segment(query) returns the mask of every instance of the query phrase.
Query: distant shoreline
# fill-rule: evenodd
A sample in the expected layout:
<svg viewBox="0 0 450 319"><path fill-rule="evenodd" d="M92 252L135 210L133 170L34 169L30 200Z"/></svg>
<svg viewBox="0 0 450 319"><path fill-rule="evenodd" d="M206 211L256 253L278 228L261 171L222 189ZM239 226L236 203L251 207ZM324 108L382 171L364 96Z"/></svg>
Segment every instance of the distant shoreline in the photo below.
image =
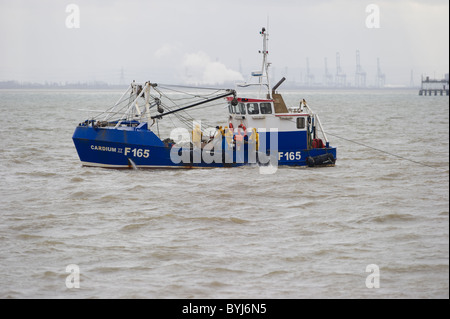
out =
<svg viewBox="0 0 450 319"><path fill-rule="evenodd" d="M47 83L22 82L16 81L0 81L0 89L126 89L128 85L126 84L118 85L120 84L110 84L103 82L91 82L63 83L55 83L57 82Z"/></svg>
<svg viewBox="0 0 450 319"><path fill-rule="evenodd" d="M127 88L129 84L109 84L105 82L67 83L44 83L46 84L29 82L7 81L0 81L0 90L39 90L43 89L48 90L123 90ZM419 90L421 86L404 86L388 85L381 87L361 87L347 86L343 87L315 85L309 86L291 83L283 84L282 90L338 90L342 91L349 90L353 91L376 90ZM214 87L221 88L235 88L235 83L227 83L220 85L214 85ZM191 88L200 88L204 86L194 86Z"/></svg>

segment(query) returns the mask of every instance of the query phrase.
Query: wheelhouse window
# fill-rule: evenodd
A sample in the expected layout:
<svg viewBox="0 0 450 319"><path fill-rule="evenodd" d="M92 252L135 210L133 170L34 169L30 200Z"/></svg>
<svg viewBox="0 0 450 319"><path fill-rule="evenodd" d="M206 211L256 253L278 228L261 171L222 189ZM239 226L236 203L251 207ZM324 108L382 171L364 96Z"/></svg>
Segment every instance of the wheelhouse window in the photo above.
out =
<svg viewBox="0 0 450 319"><path fill-rule="evenodd" d="M259 114L259 110L258 103L247 103L247 108L248 114Z"/></svg>
<svg viewBox="0 0 450 319"><path fill-rule="evenodd" d="M230 103L228 106L229 112L230 114L234 114L234 108L232 104Z"/></svg>
<svg viewBox="0 0 450 319"><path fill-rule="evenodd" d="M239 110L241 114L246 114L245 105L244 103L239 103Z"/></svg>
<svg viewBox="0 0 450 319"><path fill-rule="evenodd" d="M261 114L272 114L272 110L271 103L261 103L260 106Z"/></svg>
<svg viewBox="0 0 450 319"><path fill-rule="evenodd" d="M297 128L300 129L305 129L306 127L306 121L305 117L298 117L296 120Z"/></svg>

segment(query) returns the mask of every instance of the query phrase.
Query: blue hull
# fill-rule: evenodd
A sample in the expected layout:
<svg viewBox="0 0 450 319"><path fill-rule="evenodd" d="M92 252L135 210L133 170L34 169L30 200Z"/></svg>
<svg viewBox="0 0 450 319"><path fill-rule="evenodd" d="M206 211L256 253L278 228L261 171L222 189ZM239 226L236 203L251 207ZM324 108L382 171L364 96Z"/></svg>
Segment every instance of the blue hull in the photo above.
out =
<svg viewBox="0 0 450 319"><path fill-rule="evenodd" d="M234 167L248 164L267 163L270 157L264 154L253 152L246 143L241 149L227 149L225 142L223 151L219 150L214 154L181 149L164 143L151 131L145 128L133 127L121 127L117 128L107 127L96 127L81 125L75 129L73 140L82 164L86 166L94 166L110 168L130 168L134 167L141 168L191 168L224 167ZM326 154L331 154L329 158L336 159L336 148L321 148L311 149L287 148L286 139L281 134L278 136L280 148L274 152L272 160L276 158L278 165L304 166L309 165L308 158L318 158ZM330 162L321 163L316 164L335 164ZM268 153L271 148L267 147Z"/></svg>

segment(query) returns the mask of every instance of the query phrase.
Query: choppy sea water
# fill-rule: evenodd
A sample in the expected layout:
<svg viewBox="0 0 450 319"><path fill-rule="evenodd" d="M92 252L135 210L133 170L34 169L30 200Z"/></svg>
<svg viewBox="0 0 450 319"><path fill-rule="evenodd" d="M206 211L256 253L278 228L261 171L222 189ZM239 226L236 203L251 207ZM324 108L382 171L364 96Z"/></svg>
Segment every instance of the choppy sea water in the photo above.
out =
<svg viewBox="0 0 450 319"><path fill-rule="evenodd" d="M195 170L117 170L82 167L71 139L75 126L88 117L87 109L104 110L117 100L122 91L34 91L0 91L0 109L2 116L0 138L0 298L405 298L449 298L449 98L439 96L420 97L415 90L330 91L286 92L284 99L295 106L300 98L306 98L312 108L319 114L331 144L338 147L338 159L335 167L315 168L280 168L273 174L261 174L257 167ZM226 109L220 108L202 108L196 115L201 119L226 121ZM75 264L79 272L79 288L69 286L76 281L69 269Z"/></svg>

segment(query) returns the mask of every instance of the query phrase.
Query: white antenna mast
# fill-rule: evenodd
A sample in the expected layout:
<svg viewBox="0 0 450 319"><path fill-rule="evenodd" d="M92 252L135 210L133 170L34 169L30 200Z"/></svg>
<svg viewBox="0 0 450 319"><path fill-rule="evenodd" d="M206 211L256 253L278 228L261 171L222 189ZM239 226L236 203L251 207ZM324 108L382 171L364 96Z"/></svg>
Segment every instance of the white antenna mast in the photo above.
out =
<svg viewBox="0 0 450 319"><path fill-rule="evenodd" d="M263 54L262 70L262 75L259 79L260 88L263 85L262 80L263 77L266 77L267 83L268 94L269 98L273 98L271 96L270 87L269 74L268 69L271 63L267 62L268 48L268 33L267 33L265 28L263 27L261 32L260 33L263 37L263 50L259 52Z"/></svg>

